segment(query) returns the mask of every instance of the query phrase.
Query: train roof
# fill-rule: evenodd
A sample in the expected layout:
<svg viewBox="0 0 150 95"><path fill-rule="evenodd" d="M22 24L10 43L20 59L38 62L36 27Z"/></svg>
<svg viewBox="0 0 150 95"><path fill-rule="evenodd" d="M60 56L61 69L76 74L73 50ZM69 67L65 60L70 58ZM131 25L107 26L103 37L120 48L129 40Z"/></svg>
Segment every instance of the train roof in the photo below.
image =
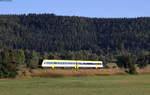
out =
<svg viewBox="0 0 150 95"><path fill-rule="evenodd" d="M78 60L51 60L46 59L42 60L45 61L58 62L81 62L85 63L83 62L94 63L98 63L96 62L100 63L99 62L101 63L103 61L90 61Z"/></svg>

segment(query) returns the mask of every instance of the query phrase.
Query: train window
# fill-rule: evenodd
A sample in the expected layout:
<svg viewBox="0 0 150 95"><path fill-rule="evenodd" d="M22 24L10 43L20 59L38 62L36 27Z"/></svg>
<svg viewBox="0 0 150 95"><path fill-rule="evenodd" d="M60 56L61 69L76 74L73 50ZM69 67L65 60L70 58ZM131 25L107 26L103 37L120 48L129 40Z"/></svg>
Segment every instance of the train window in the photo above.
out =
<svg viewBox="0 0 150 95"><path fill-rule="evenodd" d="M77 64L88 65L94 65L96 63L79 63Z"/></svg>
<svg viewBox="0 0 150 95"><path fill-rule="evenodd" d="M81 64L87 64L85 63L78 63Z"/></svg>
<svg viewBox="0 0 150 95"><path fill-rule="evenodd" d="M46 62L43 64L51 64L51 62Z"/></svg>
<svg viewBox="0 0 150 95"><path fill-rule="evenodd" d="M64 62L64 64L76 64L73 62Z"/></svg>
<svg viewBox="0 0 150 95"><path fill-rule="evenodd" d="M71 62L68 62L68 64L71 64Z"/></svg>
<svg viewBox="0 0 150 95"><path fill-rule="evenodd" d="M75 64L73 62L69 62L69 64Z"/></svg>

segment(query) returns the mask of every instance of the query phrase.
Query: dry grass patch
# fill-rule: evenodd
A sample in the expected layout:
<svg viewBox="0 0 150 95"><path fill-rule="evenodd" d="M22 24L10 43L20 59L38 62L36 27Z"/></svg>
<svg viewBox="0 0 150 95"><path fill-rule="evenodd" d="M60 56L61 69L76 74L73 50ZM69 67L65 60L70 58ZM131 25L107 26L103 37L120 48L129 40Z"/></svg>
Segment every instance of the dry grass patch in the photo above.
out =
<svg viewBox="0 0 150 95"><path fill-rule="evenodd" d="M73 76L86 76L101 75L114 75L121 74L125 74L124 70L118 69L77 69L79 70L73 69L54 69L56 70L48 69L39 69L37 70L33 70L31 76L34 77L58 77Z"/></svg>

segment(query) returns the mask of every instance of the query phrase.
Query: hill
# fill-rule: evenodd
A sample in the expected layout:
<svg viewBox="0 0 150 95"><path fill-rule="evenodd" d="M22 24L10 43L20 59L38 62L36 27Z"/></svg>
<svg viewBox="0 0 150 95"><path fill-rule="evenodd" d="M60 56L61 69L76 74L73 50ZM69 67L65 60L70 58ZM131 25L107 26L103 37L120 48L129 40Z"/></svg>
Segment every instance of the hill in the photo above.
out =
<svg viewBox="0 0 150 95"><path fill-rule="evenodd" d="M57 16L53 14L30 14L28 15L0 15L0 48L3 48L4 46L11 47L15 49L22 49L35 50L39 52L53 52L74 51L85 50L93 52L93 53L102 54L110 53L115 52L121 49L129 50L135 52L143 50L149 51L150 43L150 19L149 17L137 18L92 18L71 16Z"/></svg>

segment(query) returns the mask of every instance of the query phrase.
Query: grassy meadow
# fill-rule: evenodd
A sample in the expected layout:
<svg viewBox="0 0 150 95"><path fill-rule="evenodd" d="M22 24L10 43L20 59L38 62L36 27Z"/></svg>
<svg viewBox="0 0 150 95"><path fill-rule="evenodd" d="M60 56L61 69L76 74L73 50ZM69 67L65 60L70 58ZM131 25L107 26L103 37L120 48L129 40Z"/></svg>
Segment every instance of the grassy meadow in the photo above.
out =
<svg viewBox="0 0 150 95"><path fill-rule="evenodd" d="M150 95L150 74L143 74L139 75L121 75L101 76L97 76L77 77L72 77L54 78L28 78L24 79L4 80L0 80L0 95Z"/></svg>

